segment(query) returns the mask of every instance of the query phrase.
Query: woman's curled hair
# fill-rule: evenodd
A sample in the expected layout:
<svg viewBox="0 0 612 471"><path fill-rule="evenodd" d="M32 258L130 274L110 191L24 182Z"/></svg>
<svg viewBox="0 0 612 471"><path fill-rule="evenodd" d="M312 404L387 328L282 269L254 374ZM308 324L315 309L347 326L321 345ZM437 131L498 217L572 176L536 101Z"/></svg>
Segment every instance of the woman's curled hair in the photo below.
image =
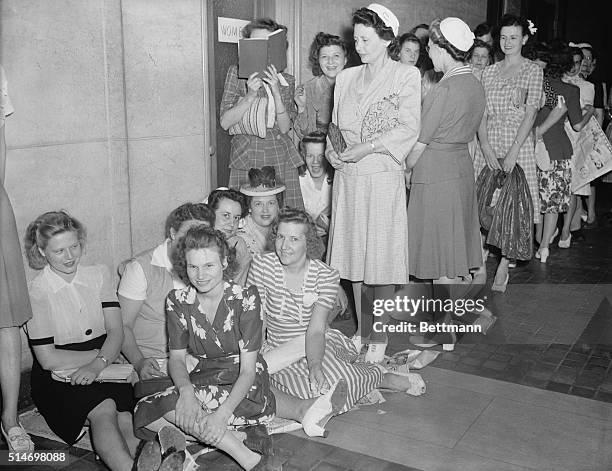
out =
<svg viewBox="0 0 612 471"><path fill-rule="evenodd" d="M50 239L55 236L67 232L75 232L82 247L84 247L86 236L86 230L82 223L75 218L71 216L64 210L47 212L41 215L35 220L28 225L24 239L25 250L29 266L34 269L39 270L43 269L47 263L46 258L42 255L40 251L45 249Z"/></svg>
<svg viewBox="0 0 612 471"><path fill-rule="evenodd" d="M276 239L278 228L281 223L289 223L302 224L307 228L305 232L307 247L307 257L310 259L320 259L325 252L325 248L323 242L319 236L318 237L316 226L312 218L305 211L300 209L287 207L287 208L282 209L272 230L273 237Z"/></svg>
<svg viewBox="0 0 612 471"><path fill-rule="evenodd" d="M440 28L441 19L437 18L432 22L429 29L430 33L429 37L432 42L444 50L456 61L465 62L471 54L472 48L467 51L461 51L450 43L444 36Z"/></svg>
<svg viewBox="0 0 612 471"><path fill-rule="evenodd" d="M205 225L191 227L179 240L171 254L171 259L174 271L188 287L191 283L187 271L186 253L190 250L207 249L213 249L217 250L220 260L226 259L228 264L224 272L224 278L229 277L229 274L236 271L236 262L234 252L229 247L224 234L219 231Z"/></svg>
<svg viewBox="0 0 612 471"><path fill-rule="evenodd" d="M367 8L360 8L353 13L352 21L353 27L358 24L373 28L380 39L390 41L387 50L390 58L397 61L399 59L400 45L392 29L386 25L376 12Z"/></svg>
<svg viewBox="0 0 612 471"><path fill-rule="evenodd" d="M530 37L533 35L529 29L529 23L525 18L511 14L505 14L501 19L499 25L499 30L504 27L519 26L522 30L522 35Z"/></svg>
<svg viewBox="0 0 612 471"><path fill-rule="evenodd" d="M241 217L244 218L248 214L248 210L247 203L245 195L234 189L217 189L210 193L208 197L208 205L213 211L217 210L220 202L224 199L226 199L237 202L240 206L241 210Z"/></svg>
<svg viewBox="0 0 612 471"><path fill-rule="evenodd" d="M323 32L319 32L315 37L310 47L309 56L309 62L313 76L321 76L323 73L319 64L319 56L322 48L328 46L337 46L341 48L345 56L349 55L346 43L341 37Z"/></svg>
<svg viewBox="0 0 612 471"><path fill-rule="evenodd" d="M270 18L265 17L263 18L259 18L252 21L245 26L244 27L241 32L244 38L250 38L251 34L253 30L258 29L266 30L272 33L280 29L284 29L286 33L288 29L285 25L282 25Z"/></svg>

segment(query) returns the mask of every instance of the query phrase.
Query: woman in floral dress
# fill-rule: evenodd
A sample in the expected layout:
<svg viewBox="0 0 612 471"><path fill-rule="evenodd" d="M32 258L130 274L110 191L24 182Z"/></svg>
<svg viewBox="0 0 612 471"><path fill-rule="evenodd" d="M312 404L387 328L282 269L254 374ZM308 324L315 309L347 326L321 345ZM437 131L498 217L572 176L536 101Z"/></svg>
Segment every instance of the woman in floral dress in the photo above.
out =
<svg viewBox="0 0 612 471"><path fill-rule="evenodd" d="M482 84L485 90L486 100L486 108L478 135L481 145L482 155L477 155L474 165L477 176L486 164L493 169L502 169L509 174L518 163L524 173L530 193L533 208L539 208L539 188L537 176L532 128L540 103L543 86L543 73L541 68L533 62L522 56L522 49L531 35L530 26L526 20L512 15L506 15L501 19L500 46L505 56L503 60L485 69L482 76ZM498 291L505 291L509 276L508 271L509 260L502 252L502 259L497 269L492 289ZM538 210L535 210L533 223L539 223L541 218ZM523 243L531 246L532 242L531 238Z"/></svg>
<svg viewBox="0 0 612 471"><path fill-rule="evenodd" d="M256 287L245 288L223 280L224 271L233 263L224 236L218 231L200 225L188 231L172 255L173 266L188 287L172 291L168 296L166 306L170 355L168 370L175 385L163 391L143 398L136 407L134 423L137 435L149 439L152 430L158 430L170 421L186 433L229 454L245 469L259 468L264 460L260 455L248 449L231 428L264 423L272 419L275 411L275 399L270 391L266 363L258 352L262 344L262 321L260 315L260 300ZM190 373L185 367L185 356L187 351L200 361Z"/></svg>

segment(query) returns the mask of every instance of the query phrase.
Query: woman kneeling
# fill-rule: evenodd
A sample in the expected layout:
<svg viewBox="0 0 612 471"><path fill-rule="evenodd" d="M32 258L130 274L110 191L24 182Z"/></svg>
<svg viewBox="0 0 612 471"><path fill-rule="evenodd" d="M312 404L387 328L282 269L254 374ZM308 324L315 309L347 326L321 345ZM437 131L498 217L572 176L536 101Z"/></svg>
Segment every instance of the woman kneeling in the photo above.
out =
<svg viewBox="0 0 612 471"><path fill-rule="evenodd" d="M170 356L167 368L175 386L142 399L135 409L135 426L137 435L146 438L170 422L192 437L225 451L247 470L262 466L265 459L245 446L238 433L227 428L265 423L273 418L275 407L274 397L270 391L266 364L258 352L262 344L262 321L260 315L260 300L256 287L243 288L236 284L224 281L224 273L233 262L225 238L221 232L204 226L198 226L188 230L172 254L173 267L188 287L171 291L166 302ZM184 363L187 351L200 361L189 374Z"/></svg>

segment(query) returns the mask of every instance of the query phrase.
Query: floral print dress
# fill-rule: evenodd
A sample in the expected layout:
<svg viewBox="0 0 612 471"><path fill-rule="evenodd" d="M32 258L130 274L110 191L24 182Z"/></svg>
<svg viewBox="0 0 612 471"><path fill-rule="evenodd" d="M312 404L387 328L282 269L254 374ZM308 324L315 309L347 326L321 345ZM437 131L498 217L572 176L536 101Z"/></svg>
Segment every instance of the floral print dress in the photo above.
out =
<svg viewBox="0 0 612 471"><path fill-rule="evenodd" d="M185 349L199 361L189 375L194 387L196 396L205 410L214 411L227 399L240 372L240 352L258 352L262 345L262 323L260 298L256 286L245 288L232 282L224 282L224 293L213 322L209 322L192 286L171 291L166 300L169 346L170 350ZM266 363L258 353L255 380L246 397L241 401L228 421L228 426L256 425L270 421L275 414L275 399L270 390ZM163 391L142 398L137 405L134 414L134 424L137 436L144 439L152 439L152 433L145 427L175 408L179 395L177 387L173 386Z"/></svg>

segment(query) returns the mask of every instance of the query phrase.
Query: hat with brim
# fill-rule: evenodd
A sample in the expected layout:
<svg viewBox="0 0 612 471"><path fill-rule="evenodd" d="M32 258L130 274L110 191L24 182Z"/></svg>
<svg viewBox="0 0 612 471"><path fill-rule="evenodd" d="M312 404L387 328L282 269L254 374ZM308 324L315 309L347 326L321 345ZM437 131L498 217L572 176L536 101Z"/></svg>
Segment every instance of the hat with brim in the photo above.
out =
<svg viewBox="0 0 612 471"><path fill-rule="evenodd" d="M270 187L271 186L260 185L256 187L249 185L245 185L240 187L240 192L245 195L253 197L258 196L272 196L280 193L286 190L286 187L283 185L277 185Z"/></svg>

